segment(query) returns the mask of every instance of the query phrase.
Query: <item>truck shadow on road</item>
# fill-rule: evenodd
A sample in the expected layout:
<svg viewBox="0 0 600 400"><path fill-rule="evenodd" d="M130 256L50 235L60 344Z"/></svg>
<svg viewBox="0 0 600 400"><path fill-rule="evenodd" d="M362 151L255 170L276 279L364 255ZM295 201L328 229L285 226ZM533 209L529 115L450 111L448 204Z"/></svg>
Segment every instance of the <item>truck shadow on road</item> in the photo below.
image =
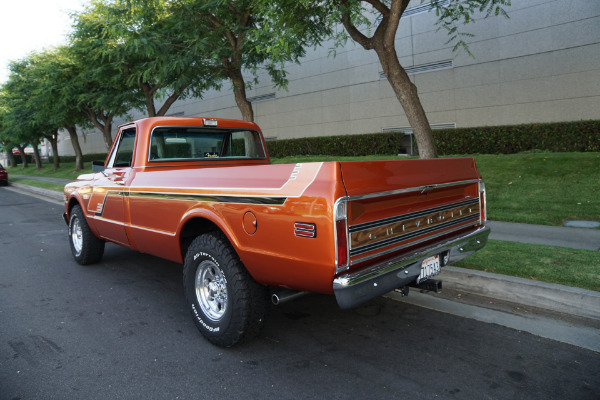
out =
<svg viewBox="0 0 600 400"><path fill-rule="evenodd" d="M367 398L372 394L367 388L378 387L385 393L404 394L412 398L441 396L477 398L486 393L494 398L517 398L528 392L531 398L559 398L567 393L574 398L585 398L591 394L592 383L599 383L599 366L587 364L583 350L496 325L465 319L382 297L350 310L340 310L333 296L313 294L269 309L264 330L257 338L229 349L218 348L206 342L196 330L185 308L182 291L182 265L119 248L108 248L101 268L111 268L115 285L127 285L137 298L143 297L149 309L165 313L186 337L186 342L196 348L184 350L201 357L212 355L214 360L234 362L246 374L261 374L279 385L292 378L306 390L306 398L319 397L319 385L342 385L345 393Z"/></svg>
<svg viewBox="0 0 600 400"><path fill-rule="evenodd" d="M238 374L252 376L258 375L275 387L290 385L302 387L306 398L318 397L328 386L338 387L341 394L374 399L370 390L375 387L382 393L421 398L443 397L478 398L485 392L493 398L559 398L569 393L570 398L587 398L595 384L600 384L597 365L598 357L591 357L583 350L496 325L465 319L382 297L350 310L340 310L333 296L312 294L269 309L265 327L259 336L243 344L227 349L218 348L205 341L194 327L183 298L181 265L110 245L102 262L91 271L105 279L115 293L122 293L127 297L128 309L114 310L123 313L118 319L133 321L148 310L152 310L154 320L168 320L168 325L157 327L162 338L150 337L155 322L148 322L148 326L132 324L129 329L131 335L137 335L136 329L141 328L155 346L176 346L175 352L187 355L183 363L193 363L196 358L213 360L216 370L233 368ZM168 332L170 328L184 335L174 343Z"/></svg>

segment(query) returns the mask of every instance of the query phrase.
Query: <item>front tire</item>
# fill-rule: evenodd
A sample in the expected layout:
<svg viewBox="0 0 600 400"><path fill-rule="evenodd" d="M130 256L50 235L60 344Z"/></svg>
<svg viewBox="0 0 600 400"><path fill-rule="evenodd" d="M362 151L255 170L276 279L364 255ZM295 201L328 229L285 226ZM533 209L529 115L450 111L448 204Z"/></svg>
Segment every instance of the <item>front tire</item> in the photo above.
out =
<svg viewBox="0 0 600 400"><path fill-rule="evenodd" d="M68 232L71 251L75 260L80 264L85 265L96 263L102 258L105 246L105 242L94 235L88 225L80 205L75 205L71 210L70 215Z"/></svg>
<svg viewBox="0 0 600 400"><path fill-rule="evenodd" d="M264 323L268 297L266 288L254 281L225 236L220 232L212 232L197 237L188 248L184 265L184 285L185 297L197 327L205 338L215 345L226 347L232 346L258 334Z"/></svg>

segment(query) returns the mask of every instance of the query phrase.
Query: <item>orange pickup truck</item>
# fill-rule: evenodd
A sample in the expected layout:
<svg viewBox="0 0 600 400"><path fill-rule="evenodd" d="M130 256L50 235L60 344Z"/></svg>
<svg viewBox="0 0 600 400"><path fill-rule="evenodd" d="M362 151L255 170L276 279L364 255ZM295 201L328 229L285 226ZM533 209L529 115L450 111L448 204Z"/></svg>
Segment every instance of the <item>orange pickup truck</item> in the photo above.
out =
<svg viewBox="0 0 600 400"><path fill-rule="evenodd" d="M329 162L271 165L260 129L256 124L237 120L175 117L159 117L138 120L120 127L105 163L94 163L95 173L82 175L65 187L65 213L71 250L75 260L81 264L95 263L101 259L106 241L184 264L183 280L186 300L197 327L208 340L220 346L229 346L257 334L263 324L270 297L276 304L309 292L333 294L341 308L350 308L395 289L407 292L408 285L442 286L439 281L432 279L442 267L462 258L483 247L487 239L485 186L471 158L350 162Z"/></svg>

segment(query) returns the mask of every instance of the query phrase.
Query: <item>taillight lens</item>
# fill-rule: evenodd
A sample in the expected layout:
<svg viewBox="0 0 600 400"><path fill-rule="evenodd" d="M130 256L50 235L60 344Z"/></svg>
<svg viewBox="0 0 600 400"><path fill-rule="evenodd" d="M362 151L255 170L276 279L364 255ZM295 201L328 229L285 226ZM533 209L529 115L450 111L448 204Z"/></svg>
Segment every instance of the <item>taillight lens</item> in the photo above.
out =
<svg viewBox="0 0 600 400"><path fill-rule="evenodd" d="M339 199L335 205L334 216L336 232L336 274L347 269L348 269L349 261L348 235L347 222L347 203L346 199Z"/></svg>

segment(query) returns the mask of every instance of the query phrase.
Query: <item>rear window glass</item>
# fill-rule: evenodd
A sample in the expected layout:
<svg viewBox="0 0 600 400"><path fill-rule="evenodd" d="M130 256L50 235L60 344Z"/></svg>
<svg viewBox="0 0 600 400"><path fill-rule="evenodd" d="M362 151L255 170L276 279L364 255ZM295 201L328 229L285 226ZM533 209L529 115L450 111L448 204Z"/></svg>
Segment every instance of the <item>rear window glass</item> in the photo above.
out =
<svg viewBox="0 0 600 400"><path fill-rule="evenodd" d="M150 143L149 161L205 160L219 158L261 159L265 157L258 132L249 130L198 128L174 127L161 127L153 130Z"/></svg>

